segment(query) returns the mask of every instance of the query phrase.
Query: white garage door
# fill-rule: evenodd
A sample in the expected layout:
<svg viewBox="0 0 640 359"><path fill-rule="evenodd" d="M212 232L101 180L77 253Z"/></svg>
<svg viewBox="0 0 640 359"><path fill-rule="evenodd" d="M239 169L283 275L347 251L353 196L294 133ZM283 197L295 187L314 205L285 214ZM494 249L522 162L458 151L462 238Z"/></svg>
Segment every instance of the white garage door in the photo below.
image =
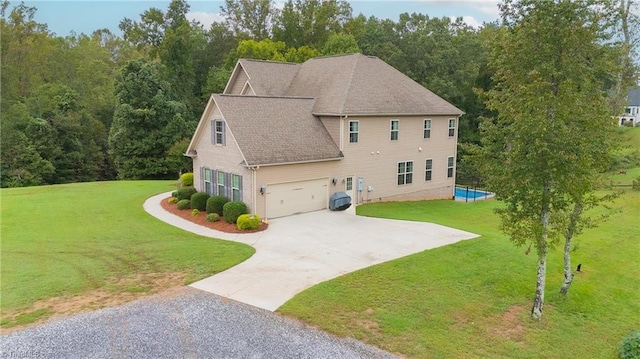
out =
<svg viewBox="0 0 640 359"><path fill-rule="evenodd" d="M308 212L327 208L328 204L328 178L322 179L279 184L268 185L266 193L267 217L274 218L286 216L298 213Z"/></svg>

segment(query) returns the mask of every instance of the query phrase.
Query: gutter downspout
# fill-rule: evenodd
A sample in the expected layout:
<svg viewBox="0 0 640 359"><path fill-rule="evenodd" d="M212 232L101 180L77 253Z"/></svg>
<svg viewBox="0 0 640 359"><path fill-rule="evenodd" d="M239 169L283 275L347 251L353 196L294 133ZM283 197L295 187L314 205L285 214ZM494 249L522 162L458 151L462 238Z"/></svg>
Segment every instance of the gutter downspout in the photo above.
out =
<svg viewBox="0 0 640 359"><path fill-rule="evenodd" d="M259 166L253 166L248 168L252 171L252 212L257 214L257 175L256 173L259 168Z"/></svg>

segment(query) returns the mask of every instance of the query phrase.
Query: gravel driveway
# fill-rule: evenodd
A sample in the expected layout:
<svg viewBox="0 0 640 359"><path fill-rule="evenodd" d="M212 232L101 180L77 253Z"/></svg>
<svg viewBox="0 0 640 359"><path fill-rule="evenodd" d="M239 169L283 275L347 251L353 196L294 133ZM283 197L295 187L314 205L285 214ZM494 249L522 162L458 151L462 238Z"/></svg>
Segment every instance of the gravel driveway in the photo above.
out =
<svg viewBox="0 0 640 359"><path fill-rule="evenodd" d="M277 314L194 289L186 287L129 303L122 306L109 308L55 321L47 324L0 336L1 358L249 358L395 358L390 354L349 338L338 338Z"/></svg>

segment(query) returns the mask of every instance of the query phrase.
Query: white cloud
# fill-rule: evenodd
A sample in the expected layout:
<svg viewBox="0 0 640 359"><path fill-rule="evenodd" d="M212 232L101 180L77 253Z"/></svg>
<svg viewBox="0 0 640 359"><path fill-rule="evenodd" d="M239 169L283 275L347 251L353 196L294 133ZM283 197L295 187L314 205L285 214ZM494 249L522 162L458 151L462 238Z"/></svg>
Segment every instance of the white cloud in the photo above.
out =
<svg viewBox="0 0 640 359"><path fill-rule="evenodd" d="M478 29L483 25L478 21L472 16L462 16L463 22L464 22L468 25L476 29ZM453 23L454 22L457 18L457 16L449 16L449 17Z"/></svg>
<svg viewBox="0 0 640 359"><path fill-rule="evenodd" d="M213 22L223 22L224 18L218 13L194 12L190 12L186 14L186 18L190 21L194 20L202 24L205 29L209 29Z"/></svg>
<svg viewBox="0 0 640 359"><path fill-rule="evenodd" d="M499 15L499 11L498 4L501 2L498 0L418 0L423 2L433 3L434 5L452 7L452 6L461 7L468 7L476 10L483 14L497 18Z"/></svg>

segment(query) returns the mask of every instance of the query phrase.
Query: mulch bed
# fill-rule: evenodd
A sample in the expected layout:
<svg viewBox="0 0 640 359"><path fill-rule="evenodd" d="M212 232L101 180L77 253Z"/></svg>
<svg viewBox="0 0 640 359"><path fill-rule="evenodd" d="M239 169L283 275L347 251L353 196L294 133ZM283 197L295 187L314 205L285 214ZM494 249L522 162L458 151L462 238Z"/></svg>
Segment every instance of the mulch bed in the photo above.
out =
<svg viewBox="0 0 640 359"><path fill-rule="evenodd" d="M258 229L254 230L239 230L236 225L232 223L227 223L221 216L219 221L213 222L208 222L206 219L206 214L204 211L200 212L198 216L192 216L192 209L184 210L180 210L177 208L177 204L172 204L168 203L169 196L161 201L161 205L164 210L199 225L223 232L230 233L250 233L263 231L268 228L268 223L261 223Z"/></svg>

